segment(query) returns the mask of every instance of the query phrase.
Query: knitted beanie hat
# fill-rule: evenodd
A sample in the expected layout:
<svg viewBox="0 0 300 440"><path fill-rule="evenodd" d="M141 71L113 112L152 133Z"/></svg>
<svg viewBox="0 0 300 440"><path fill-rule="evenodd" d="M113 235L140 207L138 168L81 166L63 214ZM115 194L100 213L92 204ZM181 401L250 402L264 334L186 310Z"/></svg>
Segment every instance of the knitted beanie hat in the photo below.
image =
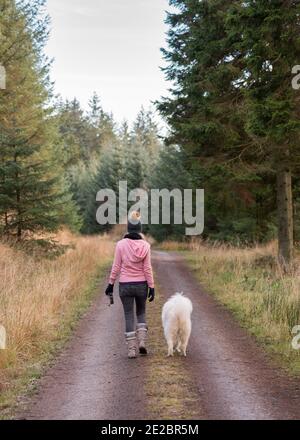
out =
<svg viewBox="0 0 300 440"><path fill-rule="evenodd" d="M142 232L142 228L141 217L140 213L136 211L134 211L130 213L128 217L128 232L130 233L134 232L136 233L140 233Z"/></svg>

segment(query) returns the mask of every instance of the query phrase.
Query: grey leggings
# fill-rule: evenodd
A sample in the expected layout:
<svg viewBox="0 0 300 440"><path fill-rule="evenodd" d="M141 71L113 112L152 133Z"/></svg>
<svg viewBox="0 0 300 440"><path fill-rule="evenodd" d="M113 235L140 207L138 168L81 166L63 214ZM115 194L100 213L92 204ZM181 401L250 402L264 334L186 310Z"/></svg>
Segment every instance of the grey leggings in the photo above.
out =
<svg viewBox="0 0 300 440"><path fill-rule="evenodd" d="M120 298L122 302L124 310L126 329L127 333L135 331L135 323L134 304L135 302L136 308L137 323L146 323L146 302L147 298L148 288L147 282L133 282L131 283L119 283L119 290Z"/></svg>

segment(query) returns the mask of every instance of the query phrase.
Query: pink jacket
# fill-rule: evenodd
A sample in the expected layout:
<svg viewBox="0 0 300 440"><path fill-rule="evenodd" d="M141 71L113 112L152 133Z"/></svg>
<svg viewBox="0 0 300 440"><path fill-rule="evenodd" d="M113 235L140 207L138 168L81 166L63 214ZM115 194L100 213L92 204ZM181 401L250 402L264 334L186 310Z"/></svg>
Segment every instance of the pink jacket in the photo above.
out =
<svg viewBox="0 0 300 440"><path fill-rule="evenodd" d="M154 283L151 262L151 257L150 244L143 240L133 240L126 238L119 241L116 246L114 261L110 276L109 283L114 284L119 274L119 282L130 282L147 281L149 287L153 289Z"/></svg>

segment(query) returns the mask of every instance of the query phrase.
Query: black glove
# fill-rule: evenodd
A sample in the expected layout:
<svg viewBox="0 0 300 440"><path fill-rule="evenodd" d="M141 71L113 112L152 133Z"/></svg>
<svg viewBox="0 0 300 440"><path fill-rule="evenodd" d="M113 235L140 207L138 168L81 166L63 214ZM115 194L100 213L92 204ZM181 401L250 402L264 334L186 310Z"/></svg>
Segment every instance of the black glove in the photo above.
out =
<svg viewBox="0 0 300 440"><path fill-rule="evenodd" d="M108 296L112 296L113 294L114 285L112 284L108 284L107 289L106 287L105 294Z"/></svg>
<svg viewBox="0 0 300 440"><path fill-rule="evenodd" d="M149 302L150 302L154 301L155 297L155 289L153 288L149 288L148 296Z"/></svg>

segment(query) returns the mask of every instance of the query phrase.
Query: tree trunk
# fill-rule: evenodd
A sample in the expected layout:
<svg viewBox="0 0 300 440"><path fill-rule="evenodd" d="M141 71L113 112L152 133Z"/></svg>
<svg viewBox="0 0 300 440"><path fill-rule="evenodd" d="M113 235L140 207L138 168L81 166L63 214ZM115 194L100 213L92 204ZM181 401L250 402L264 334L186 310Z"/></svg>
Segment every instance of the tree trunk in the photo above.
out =
<svg viewBox="0 0 300 440"><path fill-rule="evenodd" d="M21 223L18 223L17 230L17 240L20 241L21 241L22 237L22 228L20 224Z"/></svg>
<svg viewBox="0 0 300 440"><path fill-rule="evenodd" d="M286 269L288 268L293 258L293 210L292 187L292 183L291 170L287 167L281 167L277 173L277 198L278 220L278 255L280 264Z"/></svg>
<svg viewBox="0 0 300 440"><path fill-rule="evenodd" d="M21 241L22 235L21 216L20 204L21 198L20 190L19 185L19 173L20 172L16 171L15 176L15 181L17 185L16 193L17 207L17 240L20 241ZM14 157L14 161L17 165L17 161L18 157L16 153Z"/></svg>

